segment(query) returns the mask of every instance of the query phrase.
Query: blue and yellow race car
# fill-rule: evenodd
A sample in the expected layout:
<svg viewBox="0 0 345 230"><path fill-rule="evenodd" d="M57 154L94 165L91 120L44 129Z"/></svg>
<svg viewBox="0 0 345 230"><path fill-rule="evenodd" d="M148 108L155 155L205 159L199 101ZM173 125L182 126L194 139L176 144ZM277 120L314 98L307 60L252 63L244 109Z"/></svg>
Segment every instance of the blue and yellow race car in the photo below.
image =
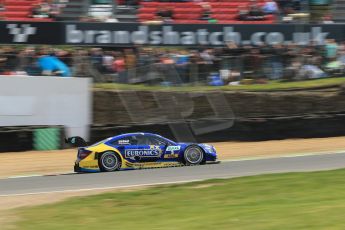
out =
<svg viewBox="0 0 345 230"><path fill-rule="evenodd" d="M168 167L188 165L196 165L205 164L209 162L217 162L217 154L215 148L209 144L186 143L178 143L158 135L149 133L129 133L111 137L92 145L88 146L86 142L81 137L71 137L65 141L78 147L77 159L74 168L74 172L108 172L120 170L149 168Z"/></svg>

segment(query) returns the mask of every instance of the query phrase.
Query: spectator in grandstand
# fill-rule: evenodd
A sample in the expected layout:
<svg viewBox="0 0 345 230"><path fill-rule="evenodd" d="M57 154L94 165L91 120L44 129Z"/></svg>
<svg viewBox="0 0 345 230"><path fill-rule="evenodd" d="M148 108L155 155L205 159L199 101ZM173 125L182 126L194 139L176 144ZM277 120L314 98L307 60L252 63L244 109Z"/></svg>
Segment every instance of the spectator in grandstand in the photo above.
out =
<svg viewBox="0 0 345 230"><path fill-rule="evenodd" d="M157 19L158 19L164 22L172 22L174 18L173 13L173 9L170 7L159 7L156 13Z"/></svg>
<svg viewBox="0 0 345 230"><path fill-rule="evenodd" d="M31 17L34 18L49 18L50 16L50 9L51 9L48 3L44 2L44 3L34 5L33 9L32 7Z"/></svg>
<svg viewBox="0 0 345 230"><path fill-rule="evenodd" d="M41 8L40 4L36 4L32 7L31 12L31 16L29 17L36 18L41 16Z"/></svg>
<svg viewBox="0 0 345 230"><path fill-rule="evenodd" d="M245 5L240 5L239 4L238 9L237 19L241 21L245 21L248 20L249 11L248 11L247 7L243 6Z"/></svg>
<svg viewBox="0 0 345 230"><path fill-rule="evenodd" d="M55 1L51 0L46 4L49 4L50 9L49 10L49 17L55 19L56 19L59 14L61 13L61 9L62 5L58 2L53 2Z"/></svg>
<svg viewBox="0 0 345 230"><path fill-rule="evenodd" d="M264 20L265 16L264 18L264 13L263 11L255 1L253 1L249 6L249 10L247 19L250 20Z"/></svg>
<svg viewBox="0 0 345 230"><path fill-rule="evenodd" d="M112 16L106 16L103 20L103 22L110 23L114 23L119 22L117 18L116 19L114 15L110 15Z"/></svg>
<svg viewBox="0 0 345 230"><path fill-rule="evenodd" d="M206 2L202 2L200 5L202 9L201 14L200 20L210 20L212 19L211 14L212 14L212 10L211 5Z"/></svg>
<svg viewBox="0 0 345 230"><path fill-rule="evenodd" d="M41 8L41 12L46 15L50 16L52 8L51 9L51 5L49 1L50 0L47 0L45 1L40 4Z"/></svg>
<svg viewBox="0 0 345 230"><path fill-rule="evenodd" d="M326 15L322 17L322 19L321 23L326 24L333 24L334 22L332 19L332 15Z"/></svg>
<svg viewBox="0 0 345 230"><path fill-rule="evenodd" d="M0 3L0 14L5 11L5 7L3 3L1 1Z"/></svg>
<svg viewBox="0 0 345 230"><path fill-rule="evenodd" d="M284 16L290 14L295 13L295 10L298 9L299 4L299 0L278 0L278 5L282 12Z"/></svg>
<svg viewBox="0 0 345 230"><path fill-rule="evenodd" d="M52 0L47 0L43 2L35 5L34 6L31 11L31 17L36 18L51 18L56 19L56 18L61 12L61 7L64 6L60 3L56 3Z"/></svg>
<svg viewBox="0 0 345 230"><path fill-rule="evenodd" d="M265 14L277 14L279 12L279 8L277 4L274 0L266 0L264 5L262 9Z"/></svg>

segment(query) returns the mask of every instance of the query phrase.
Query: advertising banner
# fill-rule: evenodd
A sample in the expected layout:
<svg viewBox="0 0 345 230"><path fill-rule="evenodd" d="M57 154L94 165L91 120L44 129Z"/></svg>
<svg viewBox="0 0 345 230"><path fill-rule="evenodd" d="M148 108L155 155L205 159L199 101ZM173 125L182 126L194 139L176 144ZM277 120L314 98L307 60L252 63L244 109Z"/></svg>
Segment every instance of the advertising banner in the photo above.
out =
<svg viewBox="0 0 345 230"><path fill-rule="evenodd" d="M345 24L329 24L325 25L303 24L241 25L219 24L175 24L149 25L134 23L94 23L72 22L45 22L39 23L29 22L0 22L0 43L5 44L45 44L89 46L111 46L115 47L140 45L159 46L224 46L227 42L232 41L244 45L257 45L264 43L271 45L276 44L285 44L294 43L300 45L304 45L308 44L312 41L320 45L324 44L327 39L334 39L338 41L345 41Z"/></svg>

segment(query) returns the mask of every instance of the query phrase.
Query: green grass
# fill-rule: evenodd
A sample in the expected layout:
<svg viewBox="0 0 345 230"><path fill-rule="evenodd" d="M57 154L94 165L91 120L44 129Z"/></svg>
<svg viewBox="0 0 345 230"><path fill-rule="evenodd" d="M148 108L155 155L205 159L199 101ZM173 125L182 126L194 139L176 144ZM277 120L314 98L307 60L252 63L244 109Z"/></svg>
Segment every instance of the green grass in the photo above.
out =
<svg viewBox="0 0 345 230"><path fill-rule="evenodd" d="M293 89L309 89L321 87L338 86L345 83L345 78L339 77L337 78L329 78L312 80L302 81L287 82L277 81L270 81L266 84L239 85L237 86L223 86L219 87L209 86L203 86L199 85L195 86L186 86L170 87L158 86L136 85L123 84L109 83L97 83L93 86L97 89L102 89L125 90L155 90L178 91L205 91L220 90L227 91L232 90L255 91L271 91Z"/></svg>
<svg viewBox="0 0 345 230"><path fill-rule="evenodd" d="M141 230L150 229L186 229L190 230L211 229L216 230L227 229L275 229L345 229L344 215L345 211L345 170L336 170L323 172L278 174L222 180L212 180L203 182L180 185L161 186L139 191L110 193L79 198L75 198L59 203L18 210L20 222L16 223L17 229L37 230L54 229L74 230L97 229L137 229Z"/></svg>

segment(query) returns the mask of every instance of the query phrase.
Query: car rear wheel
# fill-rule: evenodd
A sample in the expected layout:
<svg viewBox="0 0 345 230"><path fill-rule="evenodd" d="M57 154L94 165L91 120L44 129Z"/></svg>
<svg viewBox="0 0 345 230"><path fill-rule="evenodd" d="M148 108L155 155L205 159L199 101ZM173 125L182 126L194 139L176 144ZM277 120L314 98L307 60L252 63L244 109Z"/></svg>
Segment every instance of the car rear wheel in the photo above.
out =
<svg viewBox="0 0 345 230"><path fill-rule="evenodd" d="M188 146L184 153L184 160L186 165L198 165L203 163L204 161L204 153L202 149L200 147L196 146Z"/></svg>
<svg viewBox="0 0 345 230"><path fill-rule="evenodd" d="M99 159L99 166L102 172L110 172L119 170L121 167L121 161L117 155L113 152L109 151L105 152L104 152Z"/></svg>

